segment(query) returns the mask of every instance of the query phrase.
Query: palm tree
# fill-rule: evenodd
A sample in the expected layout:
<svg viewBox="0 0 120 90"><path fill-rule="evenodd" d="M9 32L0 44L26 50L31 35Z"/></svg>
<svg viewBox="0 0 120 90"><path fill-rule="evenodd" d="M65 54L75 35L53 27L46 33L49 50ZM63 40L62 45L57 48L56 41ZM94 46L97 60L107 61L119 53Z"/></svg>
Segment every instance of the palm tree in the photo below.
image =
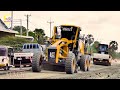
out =
<svg viewBox="0 0 120 90"><path fill-rule="evenodd" d="M115 52L118 48L118 43L115 41L111 41L109 44L109 53L112 57L112 59L115 59L116 55L116 52Z"/></svg>
<svg viewBox="0 0 120 90"><path fill-rule="evenodd" d="M91 54L92 50L90 45L94 42L94 39L92 34L89 34L84 38L85 42L85 51L90 54Z"/></svg>
<svg viewBox="0 0 120 90"><path fill-rule="evenodd" d="M87 42L90 46L94 41L94 39L92 34L88 34L85 38L86 44Z"/></svg>
<svg viewBox="0 0 120 90"><path fill-rule="evenodd" d="M35 40L36 38L37 42L43 44L44 42L44 38L45 34L43 29L36 29L34 30L35 36Z"/></svg>
<svg viewBox="0 0 120 90"><path fill-rule="evenodd" d="M116 51L118 48L118 43L115 41L111 41L109 44L109 49L113 49L111 50Z"/></svg>

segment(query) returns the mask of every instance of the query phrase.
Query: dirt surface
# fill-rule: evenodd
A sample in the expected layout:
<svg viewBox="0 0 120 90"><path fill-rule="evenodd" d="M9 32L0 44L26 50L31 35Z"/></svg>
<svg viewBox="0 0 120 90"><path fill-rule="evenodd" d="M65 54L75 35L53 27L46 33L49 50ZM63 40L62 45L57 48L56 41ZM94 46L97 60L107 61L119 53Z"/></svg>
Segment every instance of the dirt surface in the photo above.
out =
<svg viewBox="0 0 120 90"><path fill-rule="evenodd" d="M21 68L23 69L17 68L11 68L11 70L7 71L0 70L0 79L119 79L120 77L120 60L112 60L112 66L111 66L95 65L91 64L91 67L89 72L78 71L80 72L73 74L66 74L65 72L51 71L43 70L40 72L36 73L31 71L31 67Z"/></svg>

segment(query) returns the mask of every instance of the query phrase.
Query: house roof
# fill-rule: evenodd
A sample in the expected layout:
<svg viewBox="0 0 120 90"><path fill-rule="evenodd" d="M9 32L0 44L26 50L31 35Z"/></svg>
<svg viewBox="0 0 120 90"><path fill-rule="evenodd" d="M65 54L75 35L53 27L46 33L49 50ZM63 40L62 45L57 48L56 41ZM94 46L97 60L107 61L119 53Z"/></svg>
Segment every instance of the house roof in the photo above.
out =
<svg viewBox="0 0 120 90"><path fill-rule="evenodd" d="M27 38L30 39L35 39L31 36L27 36L15 35L17 37Z"/></svg>
<svg viewBox="0 0 120 90"><path fill-rule="evenodd" d="M0 23L2 23L0 25L1 25L3 26L0 26L2 28L0 28L0 32L2 32L13 33L17 34L19 32L9 29L4 22L0 19Z"/></svg>
<svg viewBox="0 0 120 90"><path fill-rule="evenodd" d="M4 22L0 19L0 23L7 29L9 29Z"/></svg>

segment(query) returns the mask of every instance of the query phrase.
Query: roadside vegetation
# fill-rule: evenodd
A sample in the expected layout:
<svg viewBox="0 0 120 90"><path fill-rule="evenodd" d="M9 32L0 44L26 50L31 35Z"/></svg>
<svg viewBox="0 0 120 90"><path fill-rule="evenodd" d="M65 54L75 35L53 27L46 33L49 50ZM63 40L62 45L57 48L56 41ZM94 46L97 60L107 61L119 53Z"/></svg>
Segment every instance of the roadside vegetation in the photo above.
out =
<svg viewBox="0 0 120 90"><path fill-rule="evenodd" d="M115 41L111 41L109 44L109 49L108 50L109 54L112 58L113 59L120 59L120 52L116 52L118 49L118 43ZM90 47L92 47L92 51L93 53L97 53L98 51L98 44L100 44L100 42L99 41L95 41L93 45Z"/></svg>
<svg viewBox="0 0 120 90"><path fill-rule="evenodd" d="M44 41L49 37L46 36L44 31L46 30L44 30L40 28L41 29L37 28L34 30L29 30L29 31L28 35L33 37L34 38L34 42L41 44L44 44ZM13 30L20 32L17 34L20 35L21 27L22 29L22 35L26 36L27 29L23 26L14 26Z"/></svg>
<svg viewBox="0 0 120 90"><path fill-rule="evenodd" d="M35 43L44 44L44 41L48 38L45 34L43 29L37 29L36 27L36 29L32 31L28 31L30 32L28 33L30 37L31 35L34 39L34 41L31 41L27 39L19 37L9 36L4 37L0 39L0 45L10 46L16 48L21 48L24 43ZM20 32L16 35L20 35L21 26L14 26L13 30ZM26 28L22 26L22 35L25 36L26 36L26 33L27 29Z"/></svg>

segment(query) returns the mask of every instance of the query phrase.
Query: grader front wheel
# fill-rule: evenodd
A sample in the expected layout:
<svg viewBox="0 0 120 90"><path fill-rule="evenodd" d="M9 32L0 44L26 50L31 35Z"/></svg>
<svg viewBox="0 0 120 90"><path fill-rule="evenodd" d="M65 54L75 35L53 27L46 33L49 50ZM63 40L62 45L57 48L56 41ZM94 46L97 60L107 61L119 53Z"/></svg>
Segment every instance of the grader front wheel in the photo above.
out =
<svg viewBox="0 0 120 90"><path fill-rule="evenodd" d="M41 72L41 66L42 60L40 59L42 59L40 55L39 54L35 54L33 55L32 66L32 71L35 72Z"/></svg>
<svg viewBox="0 0 120 90"><path fill-rule="evenodd" d="M73 53L69 53L67 60L66 58L65 70L67 74L74 74L72 73L77 72L75 71L76 69L76 62L75 55Z"/></svg>

